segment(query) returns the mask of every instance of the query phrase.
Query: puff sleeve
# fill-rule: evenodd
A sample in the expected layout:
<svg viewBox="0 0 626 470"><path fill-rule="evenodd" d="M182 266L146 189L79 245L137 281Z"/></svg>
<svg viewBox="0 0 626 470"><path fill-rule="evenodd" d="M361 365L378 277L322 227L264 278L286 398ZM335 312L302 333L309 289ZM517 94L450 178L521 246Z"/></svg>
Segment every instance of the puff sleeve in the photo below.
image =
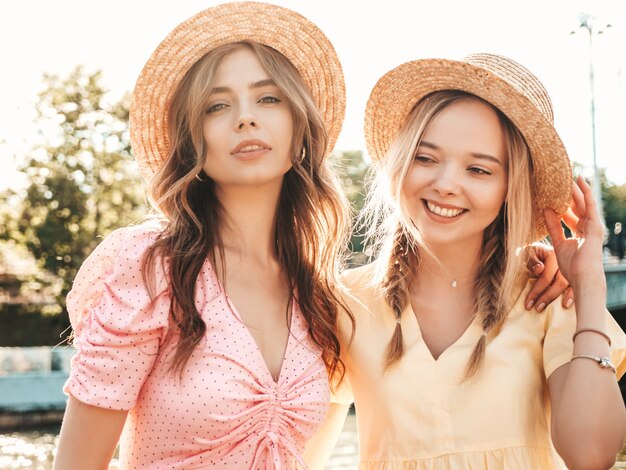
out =
<svg viewBox="0 0 626 470"><path fill-rule="evenodd" d="M543 361L545 374L547 378L559 367L569 362L573 353L573 344L572 337L576 329L576 315L574 309L563 309L560 297L550 304L546 312L546 330L543 348ZM608 311L605 310L607 332L611 338L611 360L616 366L618 380L626 371L626 335Z"/></svg>
<svg viewBox="0 0 626 470"><path fill-rule="evenodd" d="M154 295L151 297L144 283L142 272L143 257L147 249L156 239L158 232L144 227L128 227L114 232L100 244L81 266L67 299L67 307L74 332L74 345L77 351L72 360L70 376L63 390L84 403L109 409L126 410L133 408L141 388L151 371L168 326L170 299L164 272L159 263L155 268L156 282Z"/></svg>

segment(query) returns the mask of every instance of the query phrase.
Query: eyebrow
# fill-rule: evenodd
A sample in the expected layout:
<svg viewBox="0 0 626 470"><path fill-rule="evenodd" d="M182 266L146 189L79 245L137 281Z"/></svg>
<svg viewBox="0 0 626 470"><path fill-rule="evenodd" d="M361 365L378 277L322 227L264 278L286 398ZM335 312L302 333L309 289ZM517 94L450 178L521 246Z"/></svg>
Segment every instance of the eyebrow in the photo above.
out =
<svg viewBox="0 0 626 470"><path fill-rule="evenodd" d="M480 159L491 161L501 166L502 166L502 162L497 158L491 155L483 153L477 152L471 152L470 155L475 158ZM421 141L418 148L421 147L425 147L433 150L440 151L441 148L434 144L430 142L425 141Z"/></svg>
<svg viewBox="0 0 626 470"><path fill-rule="evenodd" d="M276 86L276 84L273 80L268 78L269 79L265 79L249 84L249 88L253 89L266 87L269 86ZM225 93L232 92L232 88L223 86L225 87L216 87L212 88L210 94Z"/></svg>

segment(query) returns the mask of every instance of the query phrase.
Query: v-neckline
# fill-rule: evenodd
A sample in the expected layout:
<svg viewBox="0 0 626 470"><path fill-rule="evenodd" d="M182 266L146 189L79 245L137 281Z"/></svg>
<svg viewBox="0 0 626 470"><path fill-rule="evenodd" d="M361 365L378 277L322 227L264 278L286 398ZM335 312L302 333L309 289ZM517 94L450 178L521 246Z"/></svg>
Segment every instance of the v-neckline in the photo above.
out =
<svg viewBox="0 0 626 470"><path fill-rule="evenodd" d="M290 316L289 321L289 327L287 341L284 348L277 378L275 379L270 370L257 342L242 317L234 303L230 298L218 279L217 280L224 299L233 314L237 319L245 331L251 343L256 351L257 358L263 366L263 370L266 375L274 385L278 385L281 381L283 374L285 359L291 344L295 312L295 303L291 299L289 303L289 312Z"/></svg>
<svg viewBox="0 0 626 470"><path fill-rule="evenodd" d="M474 316L465 329L454 341L441 351L441 352L436 359L424 339L423 332L416 314L410 301L408 301L405 309L404 316L410 316L415 325L424 348L426 351L428 356L433 362L438 363L442 360L443 356L447 354L452 349L462 343L469 334L477 327L478 315L474 315Z"/></svg>
<svg viewBox="0 0 626 470"><path fill-rule="evenodd" d="M289 328L287 340L284 348L283 355L278 374L277 379L275 379L270 371L267 363L261 352L259 345L241 316L237 308L228 295L226 290L221 282L213 265L207 258L212 279L218 291L217 296L223 298L231 312L245 331L249 341L255 350L256 358L259 362L265 375L274 386L278 386L282 382L285 362L288 352L292 346L292 338L294 335L294 327L300 328L299 323L296 323L297 308L296 307L296 296L292 295L290 302L289 311L290 316L289 321Z"/></svg>

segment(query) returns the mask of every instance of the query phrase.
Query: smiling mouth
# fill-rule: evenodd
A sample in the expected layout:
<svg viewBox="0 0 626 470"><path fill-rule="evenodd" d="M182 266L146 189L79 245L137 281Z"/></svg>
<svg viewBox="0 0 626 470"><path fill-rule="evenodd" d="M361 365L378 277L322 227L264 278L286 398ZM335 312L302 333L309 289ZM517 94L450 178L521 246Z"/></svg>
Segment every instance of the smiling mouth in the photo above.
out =
<svg viewBox="0 0 626 470"><path fill-rule="evenodd" d="M467 209L459 208L446 208L439 206L432 202L427 200L423 200L427 210L436 215L446 218L454 218L468 211Z"/></svg>

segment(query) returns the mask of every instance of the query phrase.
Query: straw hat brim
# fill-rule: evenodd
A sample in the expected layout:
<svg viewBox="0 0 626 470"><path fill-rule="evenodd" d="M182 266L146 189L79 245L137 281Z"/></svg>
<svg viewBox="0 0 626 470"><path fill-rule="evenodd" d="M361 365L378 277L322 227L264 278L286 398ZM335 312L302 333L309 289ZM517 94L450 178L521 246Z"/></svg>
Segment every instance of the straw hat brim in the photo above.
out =
<svg viewBox="0 0 626 470"><path fill-rule="evenodd" d="M169 33L153 53L141 72L132 95L130 118L130 133L132 149L145 179L150 180L166 158L169 150L168 131L168 109L174 94L188 70L207 53L219 46L244 40L251 40L275 49L291 61L302 77L322 115L328 134L328 154L332 150L340 132L345 114L345 87L342 69L334 48L322 31L310 21L294 11L274 5L257 2L236 2L221 5L205 10L186 20Z"/></svg>
<svg viewBox="0 0 626 470"><path fill-rule="evenodd" d="M571 200L573 182L570 164L565 148L553 125L545 115L552 117L551 109L540 110L526 95L528 89L523 93L511 82L482 67L465 62L443 59L422 59L403 64L384 75L377 83L372 91L366 107L365 128L366 142L369 154L373 159L382 160L417 102L430 93L443 90L460 90L480 97L502 111L520 131L531 151L536 211L536 229L540 237L547 235L543 213L543 209L550 208L561 214L566 211ZM519 82L521 87L527 84Z"/></svg>

